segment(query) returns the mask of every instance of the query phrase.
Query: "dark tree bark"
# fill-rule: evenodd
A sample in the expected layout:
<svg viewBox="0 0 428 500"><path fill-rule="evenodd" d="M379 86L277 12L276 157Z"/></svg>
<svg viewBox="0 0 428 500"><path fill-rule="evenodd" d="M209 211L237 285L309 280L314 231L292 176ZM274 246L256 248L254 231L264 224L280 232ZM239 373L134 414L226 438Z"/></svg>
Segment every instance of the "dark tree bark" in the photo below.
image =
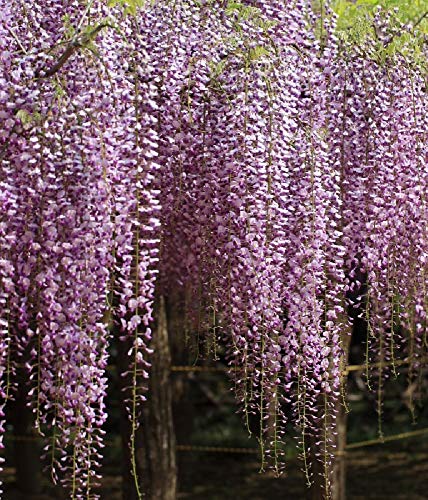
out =
<svg viewBox="0 0 428 500"><path fill-rule="evenodd" d="M332 489L332 500L346 500L346 453L347 431L347 414L341 401L338 401L337 426L336 447L336 454L333 466Z"/></svg>
<svg viewBox="0 0 428 500"><path fill-rule="evenodd" d="M18 370L18 386L15 395L15 399L11 406L15 444L16 484L22 499L32 499L37 497L41 492L41 461L40 457L41 447L37 438L40 437L34 429L34 419L32 410L27 407L27 399L28 387L26 383L28 376L24 373L24 369L20 367Z"/></svg>
<svg viewBox="0 0 428 500"><path fill-rule="evenodd" d="M306 494L306 500L326 500L325 484L323 464L317 459L316 454L317 452L322 453L322 451L317 448L316 444L315 444L318 438L314 437L311 437L308 439L311 452L309 452L307 457L311 467L311 486L307 489ZM327 500L331 500L330 498Z"/></svg>
<svg viewBox="0 0 428 500"><path fill-rule="evenodd" d="M325 480L325 472L323 469L322 463L315 458L315 453L322 454L322 450L317 449L316 442L317 438L310 439L310 445L313 455L308 458L312 464L313 478L313 483L307 493L307 500L346 500L346 455L347 433L347 413L343 403L343 396L340 394L335 396L331 395L333 409L336 416L335 422L331 417L326 430L329 435L330 442L335 446L332 450L334 456L329 473L331 478L331 482L327 491ZM348 362L348 355L351 339L351 333L345 330L342 335L341 341L344 352L345 366ZM347 375L343 375L343 383L346 394L347 379Z"/></svg>
<svg viewBox="0 0 428 500"><path fill-rule="evenodd" d="M148 400L144 408L144 424L143 428L146 457L146 469L148 474L146 483L150 498L154 500L174 500L176 496L176 448L172 411L172 393L170 379L170 373L171 361L168 334L168 325L165 301L161 296L159 303L157 318L157 324L152 345L154 349L150 378Z"/></svg>
<svg viewBox="0 0 428 500"><path fill-rule="evenodd" d="M161 296L158 305L156 315L156 323L151 346L154 350L151 361L148 397L143 407L143 416L141 426L137 432L136 441L136 451L137 471L144 497L151 500L176 500L176 474L175 438L172 414L172 393L170 379L170 370L171 362L168 335L168 326L165 301ZM122 409L122 420L121 431L124 454L123 483L123 500L138 500L134 478L131 473L129 443L130 425L126 412ZM119 362L122 367L127 366L126 351L123 347L119 357Z"/></svg>
<svg viewBox="0 0 428 500"><path fill-rule="evenodd" d="M334 458L329 471L331 481L327 490L325 478L325 472L323 463L316 458L316 454L322 455L323 451L316 446L317 437L309 438L310 447L312 451L308 458L311 464L312 475L312 485L308 490L306 496L307 500L346 500L346 457L345 453L347 430L347 415L340 394L334 401L336 416L336 423L331 420L327 427L330 434L330 441L335 444L335 448L331 450L334 454ZM333 429L336 433L334 436Z"/></svg>
<svg viewBox="0 0 428 500"><path fill-rule="evenodd" d="M192 384L194 384L194 373L191 371L180 372L176 371L172 374L171 381L173 396L173 417L177 442L180 444L187 444L194 428L195 403L192 397ZM183 312L185 308L183 297L177 294L168 301L168 328L170 336L170 344L172 364L182 366L192 364L194 359L190 360L192 351L192 345L189 346L189 339L186 338ZM189 468L191 457L188 453L178 453L177 458L178 477L181 473L191 470Z"/></svg>

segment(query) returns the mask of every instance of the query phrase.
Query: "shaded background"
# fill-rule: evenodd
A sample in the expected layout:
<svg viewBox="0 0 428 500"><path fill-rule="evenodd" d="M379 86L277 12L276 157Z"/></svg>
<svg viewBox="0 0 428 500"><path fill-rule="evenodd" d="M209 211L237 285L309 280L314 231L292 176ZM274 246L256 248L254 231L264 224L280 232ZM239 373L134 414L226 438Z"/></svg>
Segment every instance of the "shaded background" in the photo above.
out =
<svg viewBox="0 0 428 500"><path fill-rule="evenodd" d="M211 372L208 364L207 371L188 372L172 371L171 378L175 396L174 417L179 448L177 452L179 492L178 499L238 499L265 500L272 499L305 499L304 479L293 436L288 439L286 474L278 479L270 472L260 473L256 439L248 437L240 416L236 412L236 407L230 382L226 374L219 371ZM347 499L396 499L417 500L428 499L428 431L428 412L425 406L416 406L415 422L409 409L409 394L406 367L401 367L398 379L386 383L382 422L382 430L385 437L408 433L410 434L394 441L351 449L347 453ZM378 420L375 397L364 388L364 375L360 372L352 372L349 378L348 393L351 411L348 416L348 444L378 439ZM122 455L119 432L119 407L117 398L115 370L111 370L109 417L107 428L107 444L104 453L101 499L117 500L121 498L121 473ZM20 450L20 443L12 436L13 427L9 426L6 436L6 457L8 466L2 474L5 485L5 499L16 500L30 497L20 494L15 479L15 445ZM59 499L62 493L54 488L45 476L42 480L42 494L30 498L35 499ZM205 451L197 451L201 446Z"/></svg>

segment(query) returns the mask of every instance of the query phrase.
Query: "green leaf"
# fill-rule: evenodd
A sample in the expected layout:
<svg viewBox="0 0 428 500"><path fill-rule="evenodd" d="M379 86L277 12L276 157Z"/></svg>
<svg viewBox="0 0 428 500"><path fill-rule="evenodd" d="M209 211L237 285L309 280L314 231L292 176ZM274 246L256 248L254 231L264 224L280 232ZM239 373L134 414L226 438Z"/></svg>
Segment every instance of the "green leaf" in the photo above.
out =
<svg viewBox="0 0 428 500"><path fill-rule="evenodd" d="M224 59L216 63L212 61L210 63L211 76L215 79L219 77L223 72L225 68L227 63L227 59Z"/></svg>
<svg viewBox="0 0 428 500"><path fill-rule="evenodd" d="M25 110L21 109L19 110L18 110L16 114L17 118L21 121L22 124L28 124L32 122L33 120L33 118L31 114Z"/></svg>
<svg viewBox="0 0 428 500"><path fill-rule="evenodd" d="M31 125L34 125L41 122L42 118L42 117L39 112L30 113L23 109L21 109L17 111L16 116L21 122L25 130L31 128Z"/></svg>
<svg viewBox="0 0 428 500"><path fill-rule="evenodd" d="M122 7L125 14L136 15L139 9L143 7L148 2L145 0L108 0L107 7L115 7L117 6Z"/></svg>
<svg viewBox="0 0 428 500"><path fill-rule="evenodd" d="M251 61L255 61L270 53L270 52L267 47L263 46L257 46L255 47L250 49L249 54L249 58Z"/></svg>

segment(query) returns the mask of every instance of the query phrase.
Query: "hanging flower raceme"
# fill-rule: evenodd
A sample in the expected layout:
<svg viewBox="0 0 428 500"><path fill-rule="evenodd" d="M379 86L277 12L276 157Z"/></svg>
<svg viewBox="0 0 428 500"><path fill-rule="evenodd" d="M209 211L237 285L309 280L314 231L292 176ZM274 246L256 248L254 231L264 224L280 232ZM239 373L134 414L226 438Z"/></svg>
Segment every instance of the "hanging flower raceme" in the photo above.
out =
<svg viewBox="0 0 428 500"><path fill-rule="evenodd" d="M0 178L4 190L2 232L9 237L2 245L2 336L7 345L12 334L14 349L32 370L32 396L38 429L49 429L53 436L48 447L53 479L57 479L58 467L74 498L92 493L101 442L101 426L106 416L103 399L106 385L104 374L108 333L104 321L107 303L120 326L123 339L128 341L131 376L127 402L132 424L131 449L134 443L147 372L159 239L158 162L159 115L164 113L167 124L171 120L164 108L158 108L164 93L162 58L177 28L171 24L165 40L162 10L147 11L137 20L123 15L120 10L109 12L99 2L85 6L46 5L48 15L41 17L38 3L30 13L18 8L13 23L4 6L1 14L7 22L7 44L13 51L2 53L2 63L9 78L2 80L2 99L8 106L2 121L2 151L5 155ZM14 368L12 360L2 364L8 377ZM184 6L180 13L184 21L190 17L190 10ZM95 45L98 52L96 59L91 54Z"/></svg>
<svg viewBox="0 0 428 500"><path fill-rule="evenodd" d="M280 440L287 420L281 406L282 397L300 399L303 392L306 417L296 405L297 420L303 429L315 428L318 415L318 394L338 390L340 352L338 335L339 323L327 322L326 333L322 333L327 314L333 318L343 314L341 300L343 285L334 287L343 276L342 263L343 251L338 243L339 195L337 178L328 174L327 144L321 138L323 122L315 118L322 110L311 87L321 84L316 79L319 71L311 61L309 49L306 59L293 48L293 37L304 25L303 18L263 17L260 11L252 9L251 14L257 13L259 34L242 11L229 13L229 30L235 33L234 46L224 46L223 69L216 77L219 91L211 96L212 118L207 115L213 138L205 175L205 190L211 193L210 217L202 221L214 241L204 245L215 249L208 262L215 262L209 283L214 283L214 305L220 313L222 329L228 342L239 399L248 413L255 413L261 418L260 439L263 447L272 451L274 464L279 470ZM273 421L276 425L273 438L266 433ZM329 374L330 359L334 359L335 372ZM328 279L333 283L331 293L325 292ZM314 43L308 37L307 49ZM312 410L313 422L307 423ZM305 366L299 372L299 362ZM333 222L326 221L328 213ZM237 21L240 30L236 36ZM303 333L307 328L308 338Z"/></svg>
<svg viewBox="0 0 428 500"><path fill-rule="evenodd" d="M147 386L151 336L160 241L159 164L159 109L157 101L160 73L155 65L163 58L157 51L164 51L165 47L158 47L156 30L161 31L160 18L148 10L140 13L138 19L117 14L115 21L120 26L123 38L121 48L106 58L110 78L115 89L116 115L108 132L105 137L106 167L111 184L110 189L112 207L114 271L111 282L111 314L120 334L120 340L125 343L129 358L129 369L120 375L125 378L125 401L131 424L130 440L132 471L138 493L140 487L136 469L135 446L136 433L141 419L141 406ZM103 40L107 51L116 35L112 33Z"/></svg>
<svg viewBox="0 0 428 500"><path fill-rule="evenodd" d="M427 171L426 92L421 74L402 54L384 51L397 31L378 13L373 21L377 39L365 38L361 47L336 39L334 17L324 3L319 13L306 0L232 3L183 0L144 5L133 17L119 8L108 9L102 2L33 2L32 9L0 0L0 348L0 434L5 401L13 394L16 367L25 362L31 377L30 399L38 428L53 435L47 447L54 479L62 478L74 498L93 497L105 415L106 368L110 316L129 354L124 397L131 423L132 472L140 495L134 445L149 374L151 333L156 292L184 295L188 327L214 346L221 339L226 348L237 397L249 429L259 437L263 461L280 473L287 424L296 424L307 477L311 481L309 460L323 461L327 498L334 446L335 419L350 325L345 313L346 297L360 296L353 304L365 318L368 328L367 359L386 363L392 360L407 335L406 351L415 372L426 350ZM381 402L383 366L376 384Z"/></svg>
<svg viewBox="0 0 428 500"><path fill-rule="evenodd" d="M275 468L280 469L281 441L287 419L283 409L283 398L294 401L295 418L305 434L316 428L321 406L319 395L333 393L338 390L341 353L338 333L343 323L343 250L340 244L340 202L338 178L328 162L328 145L323 137L326 111L321 89L325 87L329 58L325 57L324 67L317 66L311 51L320 52L305 20L303 4L285 14L278 5L275 9L240 5L218 10L221 24L212 13L199 22L200 11L194 11L202 33L192 36L181 29L183 36L199 42L188 62L188 72L180 77L180 100L167 101L175 116L167 127L168 132L175 129L175 136L168 135L168 180L164 185L164 246L162 266L170 266L178 276L177 281L189 284L200 316L209 316L203 320L215 334L220 331L227 344L238 397L248 421L252 412L260 417L259 436L263 450L272 457ZM307 33L303 54L294 48L297 41L302 42L302 33ZM274 421L274 436L267 432Z"/></svg>
<svg viewBox="0 0 428 500"><path fill-rule="evenodd" d="M268 279L266 275L259 281L259 274L264 268L264 254L266 246L262 242L267 238L266 217L268 198L268 160L263 161L264 176L260 189L257 185L257 153L262 152L266 157L268 146L262 136L268 129L269 118L257 119L257 115L266 106L266 102L259 105L253 97L267 96L268 86L263 79L266 70L261 62L260 69L253 69L254 61L264 55L255 42L249 52L244 45L244 40L232 39L236 33L235 22L220 9L221 16L217 17L206 6L193 12L192 20L187 21L194 30L196 24L201 33L180 31L189 37L187 67L179 82L179 99L176 104L165 101L175 115L172 122L163 121L160 125L168 132L175 127L175 142L165 143L165 150L169 155L173 186L164 183L164 244L162 256L162 265L170 266L191 292L200 312L194 324L196 329L202 329L205 324L216 333L220 327L229 345L233 367L248 365L237 396L244 401L249 397L247 393L259 384L262 337L256 332L257 324L253 320L267 303L264 293L258 300L259 284ZM252 130L261 144L254 144ZM254 82L260 82L256 90L250 85ZM265 293L269 293L269 287L264 284ZM249 360L252 355L259 361Z"/></svg>
<svg viewBox="0 0 428 500"><path fill-rule="evenodd" d="M372 379L368 366L366 372L369 385L376 385L379 419L379 433L382 408L383 381L395 368L394 363L398 351L405 349L412 368L409 373L415 373L425 353L424 339L426 335L426 272L425 268L426 244L426 183L425 116L426 94L422 76L415 65L411 65L401 53L387 50L395 35L393 22L378 11L373 21L374 31L379 34L378 39L366 38L363 48L351 46L348 42L342 42L331 78L330 88L331 116L329 122L331 157L340 173L343 204L343 240L346 250L346 268L351 296L358 298L352 306L357 307L367 324L366 363L380 363L376 379Z"/></svg>
<svg viewBox="0 0 428 500"><path fill-rule="evenodd" d="M279 7L273 11L240 5L220 11L221 26L216 31L213 12L198 25L208 31L199 35L204 40L189 63L188 75L181 76L181 101L172 106L175 116L168 131L176 127L175 138L169 137L169 164L175 191L169 191L163 209L167 221L162 264L180 271L178 281L190 283L200 316L201 306L211 313L207 323L215 333L220 331L227 343L238 396L246 415L254 413L260 417L259 435L263 448L271 450L274 466L279 470L280 441L287 420L281 404L282 397L293 398L296 418L305 433L317 425L320 392L327 394L338 390L341 350L338 336L343 316L343 251L339 241L340 200L337 175L329 168L327 142L322 138L325 116L325 101L313 89L327 85L310 53L315 43L300 8L287 15ZM309 32L303 56L293 45L305 29ZM276 425L273 438L267 432L273 421Z"/></svg>
<svg viewBox="0 0 428 500"><path fill-rule="evenodd" d="M14 295L14 283L13 279L15 274L14 263L12 259L15 237L14 232L9 230L8 221L15 216L17 208L14 186L10 184L7 174L0 177L0 353L0 449L4 448L3 442L5 422L5 405L8 399L11 385L11 380L14 370L10 357L11 351L11 341L10 322L11 300ZM0 160L3 165L6 148L12 139L13 121L11 117L11 112L7 108L8 96L8 83L3 72L0 77ZM7 30L10 23L10 11L2 4L0 10L0 17L2 21L0 28L0 60L1 66L9 70L11 61L11 55L8 51L10 39L10 35ZM1 461L5 460L1 456Z"/></svg>
<svg viewBox="0 0 428 500"><path fill-rule="evenodd" d="M9 182L16 201L16 210L9 209L2 228L13 244L3 258L9 255L16 272L13 277L13 294L9 301L8 325L15 361L24 361L31 370L32 387L30 391L37 427L53 435L48 445L53 477L57 478L57 464L73 498L90 495L96 477L102 434L101 427L106 417L104 402L107 334L103 319L112 260L112 233L109 177L106 173L106 155L102 137L115 113L113 99L106 97L107 76L104 66L88 54L87 47L102 30L102 26L90 24L89 19L102 19L105 10L100 4L64 6L54 2L42 5L36 2L30 11L14 4L14 16L6 26L9 37L9 60L2 59L7 79L2 85L9 114L6 120L2 167L0 180Z"/></svg>
<svg viewBox="0 0 428 500"><path fill-rule="evenodd" d="M0 365L0 450L4 447L3 443L5 420L5 405L8 399L11 388L11 380L15 370L10 358L11 354L10 309L11 298L14 296L14 285L13 280L15 272L10 252L13 235L7 232L7 225L3 219L0 220L0 352L1 352ZM8 217L13 217L16 209L16 200L6 184L0 183L0 205L1 213Z"/></svg>

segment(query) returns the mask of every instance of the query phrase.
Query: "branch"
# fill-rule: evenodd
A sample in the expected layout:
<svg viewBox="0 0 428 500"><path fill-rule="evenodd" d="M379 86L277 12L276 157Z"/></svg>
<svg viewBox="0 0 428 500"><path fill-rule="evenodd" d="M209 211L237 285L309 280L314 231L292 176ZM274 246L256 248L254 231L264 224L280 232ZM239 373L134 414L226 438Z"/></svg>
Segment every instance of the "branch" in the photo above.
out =
<svg viewBox="0 0 428 500"><path fill-rule="evenodd" d="M428 11L427 11L422 15L420 16L418 20L414 23L412 28L415 29L428 15Z"/></svg>
<svg viewBox="0 0 428 500"><path fill-rule="evenodd" d="M27 54L27 51L15 33L11 27L7 27L7 29L9 32L13 37L21 49L24 54Z"/></svg>
<svg viewBox="0 0 428 500"><path fill-rule="evenodd" d="M75 38L71 40L67 47L58 60L52 67L44 71L42 70L36 74L36 78L47 78L52 76L56 74L64 65L68 61L72 55L80 49L86 47L97 35L103 28L108 27L112 27L106 23L102 23L87 33L85 33L79 38Z"/></svg>
<svg viewBox="0 0 428 500"><path fill-rule="evenodd" d="M46 71L43 72L43 74L37 73L35 77L42 77L47 78L52 76L58 72L67 61L77 50L80 46L73 44L69 44L69 45L60 57L56 64L55 64L50 68Z"/></svg>

